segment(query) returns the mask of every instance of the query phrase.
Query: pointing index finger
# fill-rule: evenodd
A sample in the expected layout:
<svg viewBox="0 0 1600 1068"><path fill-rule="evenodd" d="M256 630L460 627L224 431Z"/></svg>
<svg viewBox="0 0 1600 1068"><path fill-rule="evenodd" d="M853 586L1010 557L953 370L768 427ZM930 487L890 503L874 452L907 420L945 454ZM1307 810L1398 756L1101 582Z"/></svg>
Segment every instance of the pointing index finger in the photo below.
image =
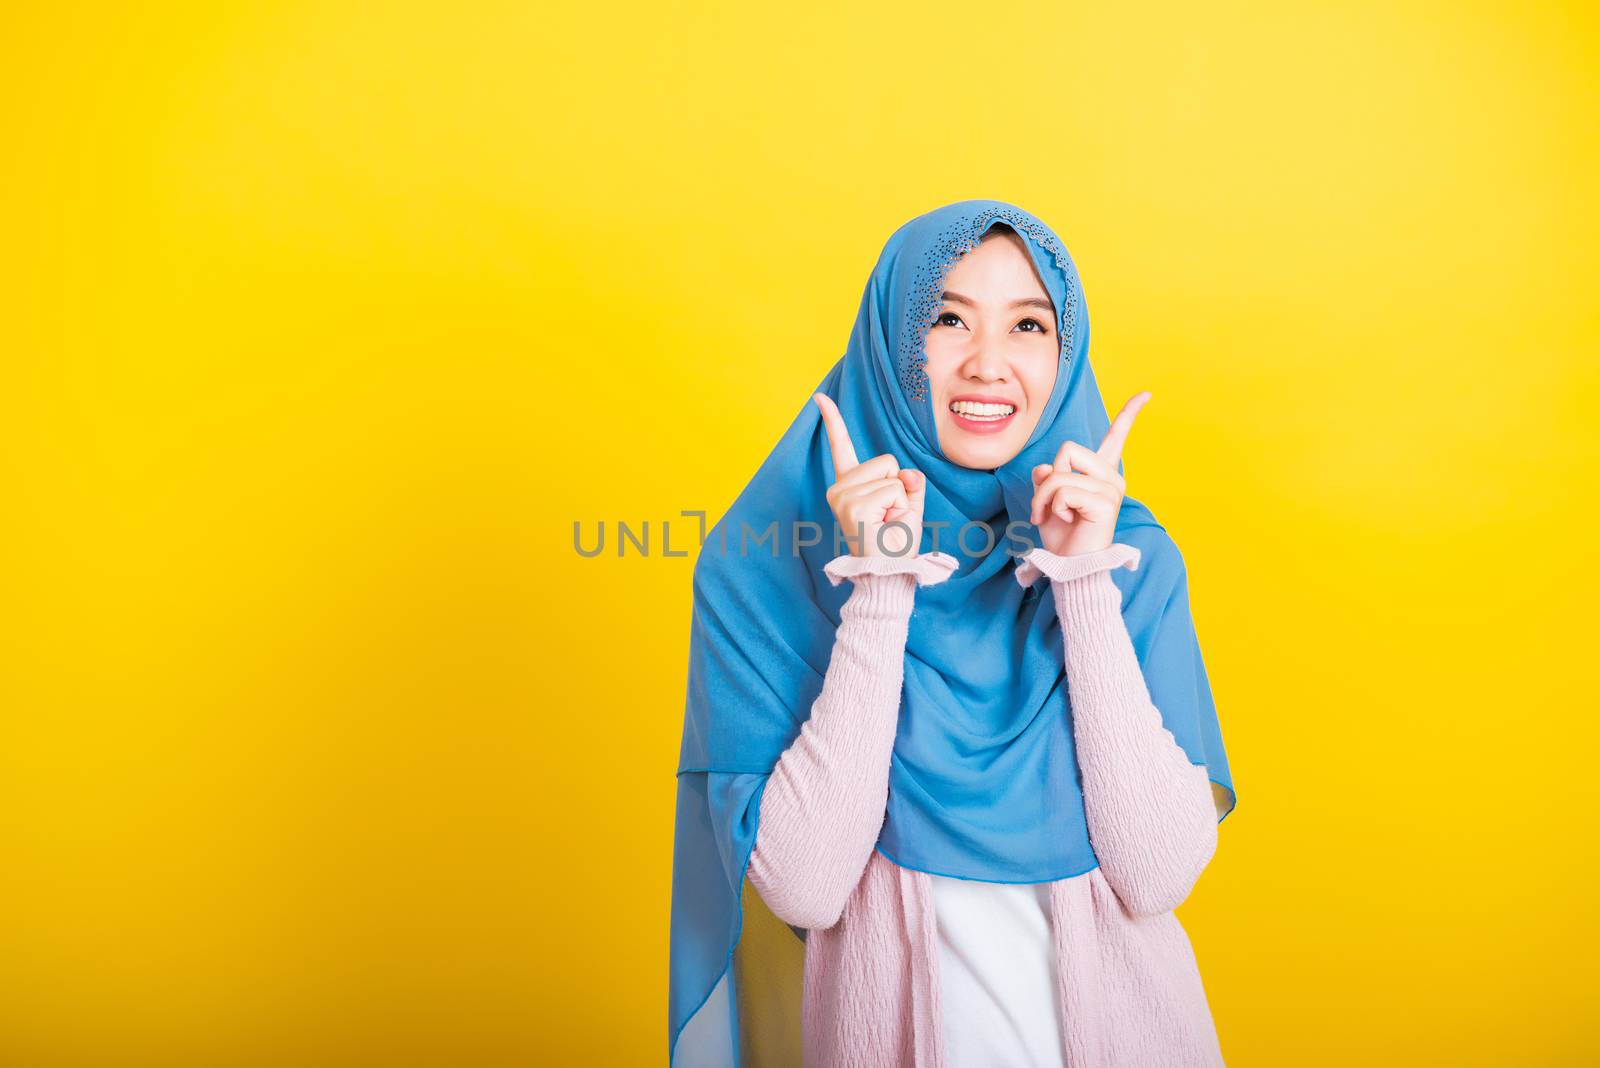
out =
<svg viewBox="0 0 1600 1068"><path fill-rule="evenodd" d="M819 392L813 395L821 413L825 431L833 458L836 479L857 465L857 457L851 440L838 407L826 394Z"/></svg>
<svg viewBox="0 0 1600 1068"><path fill-rule="evenodd" d="M1150 391L1141 391L1129 400L1113 421L1104 440L1096 451L1101 456L1111 463L1118 461L1137 414L1151 396Z"/></svg>

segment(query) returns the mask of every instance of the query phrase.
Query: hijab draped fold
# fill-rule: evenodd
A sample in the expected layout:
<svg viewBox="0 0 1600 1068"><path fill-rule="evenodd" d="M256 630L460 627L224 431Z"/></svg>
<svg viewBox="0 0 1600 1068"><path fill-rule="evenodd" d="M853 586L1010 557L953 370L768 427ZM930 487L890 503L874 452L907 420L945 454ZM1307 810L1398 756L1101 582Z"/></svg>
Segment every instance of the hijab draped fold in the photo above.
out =
<svg viewBox="0 0 1600 1068"><path fill-rule="evenodd" d="M837 402L861 460L887 452L927 477L922 552L951 552L961 565L944 583L918 589L910 622L886 816L876 848L900 866L944 875L1008 883L1044 882L1083 874L1098 865L1088 833L1072 730L1059 621L1046 583L1022 589L1012 574L1018 554L1043 541L1029 520L1033 466L1051 461L1066 438L1097 449L1110 425L1088 357L1089 324L1076 266L1058 237L1033 215L1005 202L969 199L932 211L903 224L886 243L866 285L846 351L816 387ZM799 731L822 687L849 582L835 588L823 575L824 564L844 552L825 494L835 475L819 410L809 395L784 434L722 519L708 532L695 566L687 695L677 782L669 990L669 1049L676 1058L679 1035L713 997L729 1034L725 1064L740 1063L735 985L723 986L743 924L742 892L766 778ZM997 470L976 470L954 464L940 451L922 350L950 265L1001 221L1018 232L1055 307L1062 362L1051 396L1025 448ZM1114 539L1141 550L1139 567L1111 571L1152 698L1172 736L1234 804L1231 776L1191 615L1184 562L1175 544L1144 503L1124 497Z"/></svg>

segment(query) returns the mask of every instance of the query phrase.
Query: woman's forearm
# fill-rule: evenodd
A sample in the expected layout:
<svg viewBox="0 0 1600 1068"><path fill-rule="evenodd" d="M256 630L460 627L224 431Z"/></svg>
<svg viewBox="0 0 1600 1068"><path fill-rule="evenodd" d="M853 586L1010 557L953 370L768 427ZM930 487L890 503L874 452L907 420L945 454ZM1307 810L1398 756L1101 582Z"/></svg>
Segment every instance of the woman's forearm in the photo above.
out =
<svg viewBox="0 0 1600 1068"><path fill-rule="evenodd" d="M954 558L942 553L864 563L853 557L839 557L826 568L835 584L849 576L854 587L844 604L822 687L797 738L778 760L761 793L757 836L747 875L770 910L786 923L813 930L834 925L867 865L885 817L890 766L898 720L907 633L917 585L943 581L955 566Z"/></svg>
<svg viewBox="0 0 1600 1068"><path fill-rule="evenodd" d="M1038 549L1027 557L1049 577L1064 636L1064 655L1073 726L1091 842L1105 877L1130 912L1149 915L1168 911L1183 903L1218 845L1216 812L1207 768L1193 763L1165 724L1152 699L1121 611L1122 596L1109 570L1138 560L1138 550L1119 544L1079 557L1058 557Z"/></svg>

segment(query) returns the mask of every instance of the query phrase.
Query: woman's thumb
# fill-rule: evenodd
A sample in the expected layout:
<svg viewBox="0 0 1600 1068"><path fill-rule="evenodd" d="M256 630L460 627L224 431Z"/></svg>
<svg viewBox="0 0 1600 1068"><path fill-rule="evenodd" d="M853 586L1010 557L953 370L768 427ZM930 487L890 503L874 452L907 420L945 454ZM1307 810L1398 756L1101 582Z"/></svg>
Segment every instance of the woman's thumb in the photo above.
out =
<svg viewBox="0 0 1600 1068"><path fill-rule="evenodd" d="M905 487L912 509L920 514L925 499L926 481L925 477L921 472L911 469L902 469L899 474L902 482Z"/></svg>

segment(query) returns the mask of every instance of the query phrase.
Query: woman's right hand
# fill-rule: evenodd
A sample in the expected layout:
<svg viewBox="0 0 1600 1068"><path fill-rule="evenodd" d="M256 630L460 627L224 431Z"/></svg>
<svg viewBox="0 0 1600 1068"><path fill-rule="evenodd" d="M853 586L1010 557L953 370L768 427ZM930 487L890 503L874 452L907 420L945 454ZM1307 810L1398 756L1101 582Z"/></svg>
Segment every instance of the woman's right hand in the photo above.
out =
<svg viewBox="0 0 1600 1068"><path fill-rule="evenodd" d="M827 491L827 499L852 556L915 556L920 550L926 477L916 470L900 468L894 456L886 453L859 463L841 413L830 397L819 392L813 396L820 410L834 464L836 480Z"/></svg>

